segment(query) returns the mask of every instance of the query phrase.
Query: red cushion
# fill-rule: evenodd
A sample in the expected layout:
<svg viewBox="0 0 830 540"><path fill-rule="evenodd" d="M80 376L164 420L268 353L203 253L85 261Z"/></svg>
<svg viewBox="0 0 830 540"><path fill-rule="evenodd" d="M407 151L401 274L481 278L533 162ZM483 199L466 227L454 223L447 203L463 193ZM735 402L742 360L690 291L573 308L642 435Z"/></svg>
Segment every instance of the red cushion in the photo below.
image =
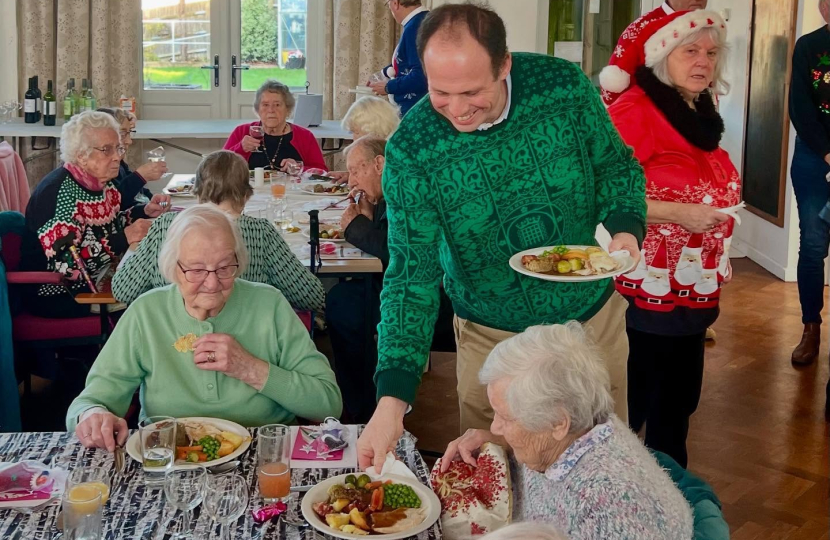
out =
<svg viewBox="0 0 830 540"><path fill-rule="evenodd" d="M310 332L312 328L312 311L299 311L295 310L295 312L300 319L303 323L308 331Z"/></svg>
<svg viewBox="0 0 830 540"><path fill-rule="evenodd" d="M59 284L63 281L63 276L55 272L37 272L33 271L29 272L11 271L6 273L6 279L9 284Z"/></svg>
<svg viewBox="0 0 830 540"><path fill-rule="evenodd" d="M13 271L18 270L21 260L21 252L22 238L19 234L9 233L2 236L2 258L7 271Z"/></svg>
<svg viewBox="0 0 830 540"><path fill-rule="evenodd" d="M22 341L51 340L63 339L93 337L101 335L101 320L99 315L78 318L56 319L39 317L25 313L12 318L13 341Z"/></svg>

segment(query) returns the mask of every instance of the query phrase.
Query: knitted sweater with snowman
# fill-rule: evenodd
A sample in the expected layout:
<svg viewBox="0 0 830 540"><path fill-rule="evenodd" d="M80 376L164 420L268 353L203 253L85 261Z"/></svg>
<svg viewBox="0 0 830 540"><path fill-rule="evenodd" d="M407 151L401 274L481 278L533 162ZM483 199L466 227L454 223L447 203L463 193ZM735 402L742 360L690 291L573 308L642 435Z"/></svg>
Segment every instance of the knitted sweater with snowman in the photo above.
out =
<svg viewBox="0 0 830 540"><path fill-rule="evenodd" d="M635 74L637 85L623 95L609 108L609 112L624 141L633 147L635 156L644 168L646 179L646 198L655 200L692 204L705 204L720 208L735 206L742 199L740 178L726 151L719 147L724 126L709 94L701 94L695 109L690 108L675 89L660 82L648 68L640 67ZM632 272L617 279L617 290L629 299L631 306L627 314L629 328L661 335L689 335L701 333L717 319L721 284L727 275L728 255L735 220L730 219L704 234L693 234L677 224L652 224L648 226L640 265Z"/></svg>

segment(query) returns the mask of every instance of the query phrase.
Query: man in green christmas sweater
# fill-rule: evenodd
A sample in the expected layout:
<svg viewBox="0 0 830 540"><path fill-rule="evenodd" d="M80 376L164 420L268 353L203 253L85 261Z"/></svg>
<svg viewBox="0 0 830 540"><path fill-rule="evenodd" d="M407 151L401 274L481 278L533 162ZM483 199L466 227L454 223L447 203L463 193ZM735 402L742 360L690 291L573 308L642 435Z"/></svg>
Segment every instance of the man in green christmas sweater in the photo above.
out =
<svg viewBox="0 0 830 540"><path fill-rule="evenodd" d="M473 5L446 4L431 12L422 23L417 46L428 78L429 94L412 108L389 143L383 185L387 203L390 261L383 286L377 373L378 407L358 442L360 467L381 463L401 435L406 407L414 401L428 353L437 312L441 280L456 312L457 371L462 430L488 427L493 415L484 387L478 383L478 371L494 345L530 326L578 320L588 327L606 358L618 414L626 419L626 368L628 345L625 330L625 301L615 293L612 280L576 283L556 283L524 276L508 267L511 255L529 248L565 244L594 244L595 227L601 222L613 236L610 250L627 249L637 258L645 227L645 181L641 168L615 130L594 87L575 64L543 55L508 53L504 24L493 11Z"/></svg>

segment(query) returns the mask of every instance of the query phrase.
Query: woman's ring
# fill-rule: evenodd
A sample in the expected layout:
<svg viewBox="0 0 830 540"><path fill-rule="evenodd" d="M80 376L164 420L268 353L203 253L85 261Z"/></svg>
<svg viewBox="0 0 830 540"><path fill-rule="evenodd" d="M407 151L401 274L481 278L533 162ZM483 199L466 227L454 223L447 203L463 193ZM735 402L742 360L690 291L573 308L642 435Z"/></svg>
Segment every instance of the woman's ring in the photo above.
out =
<svg viewBox="0 0 830 540"><path fill-rule="evenodd" d="M215 360L215 353L214 351L210 351L208 354L207 361L211 363L213 363Z"/></svg>

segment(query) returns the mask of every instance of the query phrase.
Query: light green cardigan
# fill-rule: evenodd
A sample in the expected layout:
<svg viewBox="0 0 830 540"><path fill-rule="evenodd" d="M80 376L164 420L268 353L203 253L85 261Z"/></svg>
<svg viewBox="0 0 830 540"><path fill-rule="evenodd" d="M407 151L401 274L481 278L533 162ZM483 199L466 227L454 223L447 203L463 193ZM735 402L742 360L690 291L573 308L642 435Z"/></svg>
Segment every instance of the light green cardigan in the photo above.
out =
<svg viewBox="0 0 830 540"><path fill-rule="evenodd" d="M140 387L141 418L159 415L177 417L200 416L227 419L248 427L274 423L292 423L297 416L315 421L341 414L342 398L333 373L324 355L317 351L304 326L281 293L271 286L237 279L227 303L217 316L200 322L188 314L177 285L169 285L143 294L127 309L89 372L85 388L69 407L66 421L68 430L74 430L79 415L91 407L102 406L121 418L125 415L135 390ZM193 352L179 352L173 347L176 340L189 333L199 336L209 333L225 333L231 335L252 355L270 364L269 376L261 391L222 373L200 369L193 363Z"/></svg>

